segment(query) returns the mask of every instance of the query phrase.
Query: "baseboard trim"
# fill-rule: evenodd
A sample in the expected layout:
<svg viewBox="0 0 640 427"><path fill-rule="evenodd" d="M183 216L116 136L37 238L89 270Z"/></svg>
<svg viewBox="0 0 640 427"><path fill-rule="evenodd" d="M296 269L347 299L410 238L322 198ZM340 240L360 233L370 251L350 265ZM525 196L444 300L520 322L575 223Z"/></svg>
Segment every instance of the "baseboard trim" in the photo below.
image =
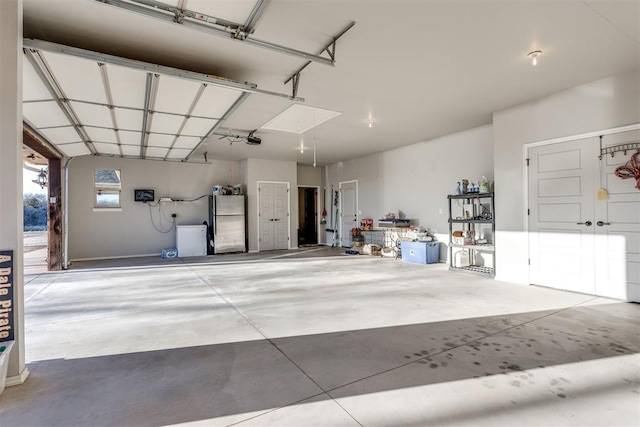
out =
<svg viewBox="0 0 640 427"><path fill-rule="evenodd" d="M71 258L70 262L94 261L103 260L120 259L129 258L152 257L161 257L161 253L154 253L150 254L127 255L119 256L96 257L72 259Z"/></svg>
<svg viewBox="0 0 640 427"><path fill-rule="evenodd" d="M6 382L6 387L8 387L20 385L24 383L29 375L29 372L27 367L25 366L24 370L18 375L7 377Z"/></svg>

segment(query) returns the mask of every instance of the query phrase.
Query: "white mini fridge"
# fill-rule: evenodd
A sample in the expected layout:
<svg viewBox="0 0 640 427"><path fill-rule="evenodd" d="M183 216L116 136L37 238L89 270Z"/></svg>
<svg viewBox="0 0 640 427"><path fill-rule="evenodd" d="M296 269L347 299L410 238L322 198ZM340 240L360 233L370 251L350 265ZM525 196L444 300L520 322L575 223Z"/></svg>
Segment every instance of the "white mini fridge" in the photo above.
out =
<svg viewBox="0 0 640 427"><path fill-rule="evenodd" d="M176 246L178 253L178 257L203 256L207 256L207 232L206 225L182 225L180 226L176 226Z"/></svg>

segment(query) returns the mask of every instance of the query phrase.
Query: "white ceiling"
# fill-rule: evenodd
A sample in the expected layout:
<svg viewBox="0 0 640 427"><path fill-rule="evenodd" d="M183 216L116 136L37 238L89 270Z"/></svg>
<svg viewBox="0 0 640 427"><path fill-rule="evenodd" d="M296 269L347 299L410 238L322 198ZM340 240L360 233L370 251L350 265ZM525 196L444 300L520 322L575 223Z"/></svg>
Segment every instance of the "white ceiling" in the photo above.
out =
<svg viewBox="0 0 640 427"><path fill-rule="evenodd" d="M640 0L570 1L503 1L389 0L383 1L271 0L252 37L315 54L353 20L357 24L337 41L335 67L312 62L301 74L298 93L306 105L335 111L342 114L301 135L259 128L295 103L285 98L253 94L220 126L242 135L255 128L263 143L254 147L213 136L199 149L198 160L206 150L209 159L263 158L295 161L309 165L313 163L313 150L300 151L300 146L311 147L316 144L318 165L329 164L491 123L493 112L604 77L640 69ZM114 55L255 84L259 89L292 95L292 84L282 84L307 61L148 17L92 0L24 0L24 36ZM256 1L182 0L185 8L243 23ZM122 105L140 105L131 87L138 87L131 70L122 69L117 79ZM62 128L47 132L53 143L68 148L70 156L85 154L73 135ZM178 98L171 90L158 99L162 111L171 112L175 101L183 106L173 112L182 114L191 97ZM160 122L157 116L151 124L172 134L176 125L167 114ZM54 122L57 115L45 105L36 106L45 123ZM544 51L536 67L532 67L526 53L537 49ZM162 159L172 141L159 141L153 151ZM194 140L174 143L174 149L188 151ZM98 86L91 84L87 87L79 85L77 95L88 94ZM97 136L105 144L113 144L110 133ZM202 111L202 117L219 117L220 112ZM114 146L104 145L100 149L114 151ZM25 88L26 93L39 89Z"/></svg>

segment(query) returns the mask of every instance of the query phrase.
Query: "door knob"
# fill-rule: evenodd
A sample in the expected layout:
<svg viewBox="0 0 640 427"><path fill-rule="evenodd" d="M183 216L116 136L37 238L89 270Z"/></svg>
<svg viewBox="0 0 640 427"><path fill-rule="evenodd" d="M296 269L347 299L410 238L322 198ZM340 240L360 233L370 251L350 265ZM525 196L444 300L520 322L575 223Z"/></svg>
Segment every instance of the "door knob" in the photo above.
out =
<svg viewBox="0 0 640 427"><path fill-rule="evenodd" d="M578 222L577 225L583 225L587 226L587 227L592 225L592 222L591 221L587 221L585 222Z"/></svg>
<svg viewBox="0 0 640 427"><path fill-rule="evenodd" d="M596 224L599 226L608 225L612 225L608 222L598 221Z"/></svg>

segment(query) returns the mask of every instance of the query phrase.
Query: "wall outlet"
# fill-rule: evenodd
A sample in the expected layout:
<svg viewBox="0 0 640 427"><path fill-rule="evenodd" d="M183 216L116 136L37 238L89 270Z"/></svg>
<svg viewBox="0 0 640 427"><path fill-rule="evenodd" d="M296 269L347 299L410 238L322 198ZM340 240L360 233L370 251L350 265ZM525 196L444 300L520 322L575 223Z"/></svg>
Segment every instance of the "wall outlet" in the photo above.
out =
<svg viewBox="0 0 640 427"><path fill-rule="evenodd" d="M441 208L439 208L439 214L442 215L443 213L443 209Z"/></svg>

